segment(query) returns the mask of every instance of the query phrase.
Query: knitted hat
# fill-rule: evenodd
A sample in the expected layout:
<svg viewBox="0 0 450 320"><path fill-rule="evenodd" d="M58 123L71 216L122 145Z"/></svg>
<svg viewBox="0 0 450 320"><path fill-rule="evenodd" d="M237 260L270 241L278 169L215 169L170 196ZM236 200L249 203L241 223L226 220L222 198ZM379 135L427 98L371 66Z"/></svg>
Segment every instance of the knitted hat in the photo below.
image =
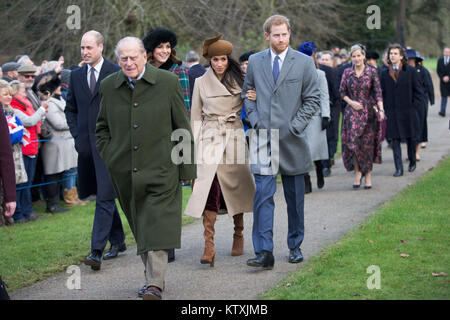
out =
<svg viewBox="0 0 450 320"><path fill-rule="evenodd" d="M61 71L61 78L60 76L62 84L64 84L68 85L70 81L70 77L71 71L72 70L64 69Z"/></svg>
<svg viewBox="0 0 450 320"><path fill-rule="evenodd" d="M253 50L251 51L249 51L242 54L239 58L239 62L241 62L241 63L245 61L248 61L250 56L255 53Z"/></svg>
<svg viewBox="0 0 450 320"><path fill-rule="evenodd" d="M147 53L152 53L156 47L162 43L169 42L172 49L176 47L177 43L177 39L176 35L172 30L165 28L161 27L157 27L149 31L145 37L142 40Z"/></svg>
<svg viewBox="0 0 450 320"><path fill-rule="evenodd" d="M310 56L317 50L316 44L314 42L310 41L305 41L299 46L299 50L298 51L307 55Z"/></svg>
<svg viewBox="0 0 450 320"><path fill-rule="evenodd" d="M233 49L233 45L228 41L224 40L219 40L222 36L221 34L213 38L207 39L204 41L203 48L203 57L208 60L209 60L214 56L226 55L231 54Z"/></svg>

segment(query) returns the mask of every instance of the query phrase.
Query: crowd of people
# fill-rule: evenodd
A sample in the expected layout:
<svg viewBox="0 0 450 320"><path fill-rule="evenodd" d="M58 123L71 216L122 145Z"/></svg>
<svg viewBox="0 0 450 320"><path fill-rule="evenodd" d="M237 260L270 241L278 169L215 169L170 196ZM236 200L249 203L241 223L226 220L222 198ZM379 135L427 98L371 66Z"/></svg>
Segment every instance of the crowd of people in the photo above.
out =
<svg viewBox="0 0 450 320"><path fill-rule="evenodd" d="M247 261L248 266L269 269L274 267L272 231L274 222L274 196L277 186L277 173L281 176L287 206L289 263L297 263L303 260L301 246L304 236L304 195L313 191L310 172L315 169L318 189L323 188L333 166L339 138L341 136L343 164L348 172L354 171L353 189L361 188L372 189L372 165L382 161L382 143L386 139L393 151L395 167L393 177L403 176L402 143L407 143L409 172L414 171L420 158L420 149L426 147L428 106L434 104L434 90L430 74L421 62L425 59L414 49L391 43L382 56L357 42L348 50L335 47L320 52L314 42L306 41L294 50L290 45L290 25L287 17L276 15L267 19L263 29L270 48L261 52L249 51L233 59L233 44L217 36L204 41L202 55L208 63L201 65L199 53L191 49L183 61L176 56L177 35L173 30L160 27L153 29L142 39L127 37L120 40L115 47L116 64L103 57L104 37L94 29L84 34L80 43L82 62L68 69L63 68L64 60L44 62L38 67L25 54L3 65L0 83L0 102L5 116L0 118L0 158L3 193L1 224L28 223L42 217L33 211L33 201L45 199L47 213L66 212L70 206L82 206L94 198L96 202L90 254L84 261L94 270L100 270L103 259L111 259L126 250L125 236L115 199L118 198L137 243L137 251L144 264L146 282L137 294L145 299L160 299L163 293L167 263L175 260L175 248L180 248L182 185L192 187L192 193L184 213L203 220L205 247L200 263L215 266L214 225L219 212L226 211L235 224L231 256L242 255L244 246L244 213L253 212L252 239L255 257ZM444 117L450 82L450 49L446 48L436 68L441 82L442 105L439 114ZM183 161L175 163L171 157L174 144L172 133L180 128L186 131L191 141L183 151ZM235 152L241 148L247 151L243 155ZM109 240L111 248L103 254Z"/></svg>

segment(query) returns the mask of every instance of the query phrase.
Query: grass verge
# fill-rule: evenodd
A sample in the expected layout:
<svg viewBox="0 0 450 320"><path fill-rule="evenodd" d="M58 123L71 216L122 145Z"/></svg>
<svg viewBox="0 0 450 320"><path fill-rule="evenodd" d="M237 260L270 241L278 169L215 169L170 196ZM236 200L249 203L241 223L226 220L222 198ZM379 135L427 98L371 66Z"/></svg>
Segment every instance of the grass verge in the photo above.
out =
<svg viewBox="0 0 450 320"><path fill-rule="evenodd" d="M369 218L346 234L340 241L324 249L307 263L280 282L277 286L269 290L259 298L264 299L297 300L341 300L354 299L358 300L371 299L389 300L430 299L450 299L450 282L449 275L450 257L449 253L450 241L450 198L448 194L450 187L450 158L447 158L413 185L408 187L382 206ZM380 289L373 288L377 274L372 271L368 272L369 266L377 266L379 270Z"/></svg>
<svg viewBox="0 0 450 320"><path fill-rule="evenodd" d="M37 213L47 217L33 222L0 228L0 243L2 243L0 253L0 274L8 286L8 292L23 287L45 279L57 273L65 271L68 266L77 264L89 254L93 221L95 208L95 202L91 202L84 207L73 207L69 212L51 215L45 213L45 205L37 205L33 207ZM127 245L134 245L135 241L125 215L118 205L126 238ZM183 211L191 192L191 187L183 187ZM191 223L194 218L183 215L183 225Z"/></svg>

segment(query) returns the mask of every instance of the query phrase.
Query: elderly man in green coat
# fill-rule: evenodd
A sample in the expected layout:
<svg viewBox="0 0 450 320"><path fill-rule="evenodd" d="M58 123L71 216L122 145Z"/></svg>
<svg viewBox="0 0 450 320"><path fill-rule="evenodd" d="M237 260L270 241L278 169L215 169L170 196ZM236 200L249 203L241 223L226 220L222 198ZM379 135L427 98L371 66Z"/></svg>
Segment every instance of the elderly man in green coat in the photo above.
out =
<svg viewBox="0 0 450 320"><path fill-rule="evenodd" d="M101 82L100 91L102 97L96 129L97 147L108 169L121 206L126 216L137 243L137 254L141 255L145 268L146 283L143 299L161 299L164 288L164 280L168 257L166 249L180 248L181 236L182 190L180 180L196 179L196 169L193 159L193 137L183 99L182 91L177 76L171 73L154 67L147 63L146 51L140 39L133 37L127 37L120 40L116 46L115 52L121 70L107 77Z"/></svg>

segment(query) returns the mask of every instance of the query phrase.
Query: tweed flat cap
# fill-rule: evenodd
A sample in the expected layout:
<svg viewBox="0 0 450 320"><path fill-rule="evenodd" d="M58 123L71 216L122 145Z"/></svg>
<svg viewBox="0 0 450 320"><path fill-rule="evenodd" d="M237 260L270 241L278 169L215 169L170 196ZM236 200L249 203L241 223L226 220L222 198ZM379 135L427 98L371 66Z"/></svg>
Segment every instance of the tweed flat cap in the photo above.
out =
<svg viewBox="0 0 450 320"><path fill-rule="evenodd" d="M8 63L4 63L1 68L2 68L2 71L6 73L7 72L18 70L20 66L21 65L15 62L6 62Z"/></svg>
<svg viewBox="0 0 450 320"><path fill-rule="evenodd" d="M18 70L18 73L33 73L37 71L36 67L35 67L31 65L21 65Z"/></svg>
<svg viewBox="0 0 450 320"><path fill-rule="evenodd" d="M207 39L204 41L203 48L203 57L208 60L209 60L214 56L226 55L231 54L233 49L233 45L228 41L219 39L222 37L222 34L219 35L213 38Z"/></svg>

